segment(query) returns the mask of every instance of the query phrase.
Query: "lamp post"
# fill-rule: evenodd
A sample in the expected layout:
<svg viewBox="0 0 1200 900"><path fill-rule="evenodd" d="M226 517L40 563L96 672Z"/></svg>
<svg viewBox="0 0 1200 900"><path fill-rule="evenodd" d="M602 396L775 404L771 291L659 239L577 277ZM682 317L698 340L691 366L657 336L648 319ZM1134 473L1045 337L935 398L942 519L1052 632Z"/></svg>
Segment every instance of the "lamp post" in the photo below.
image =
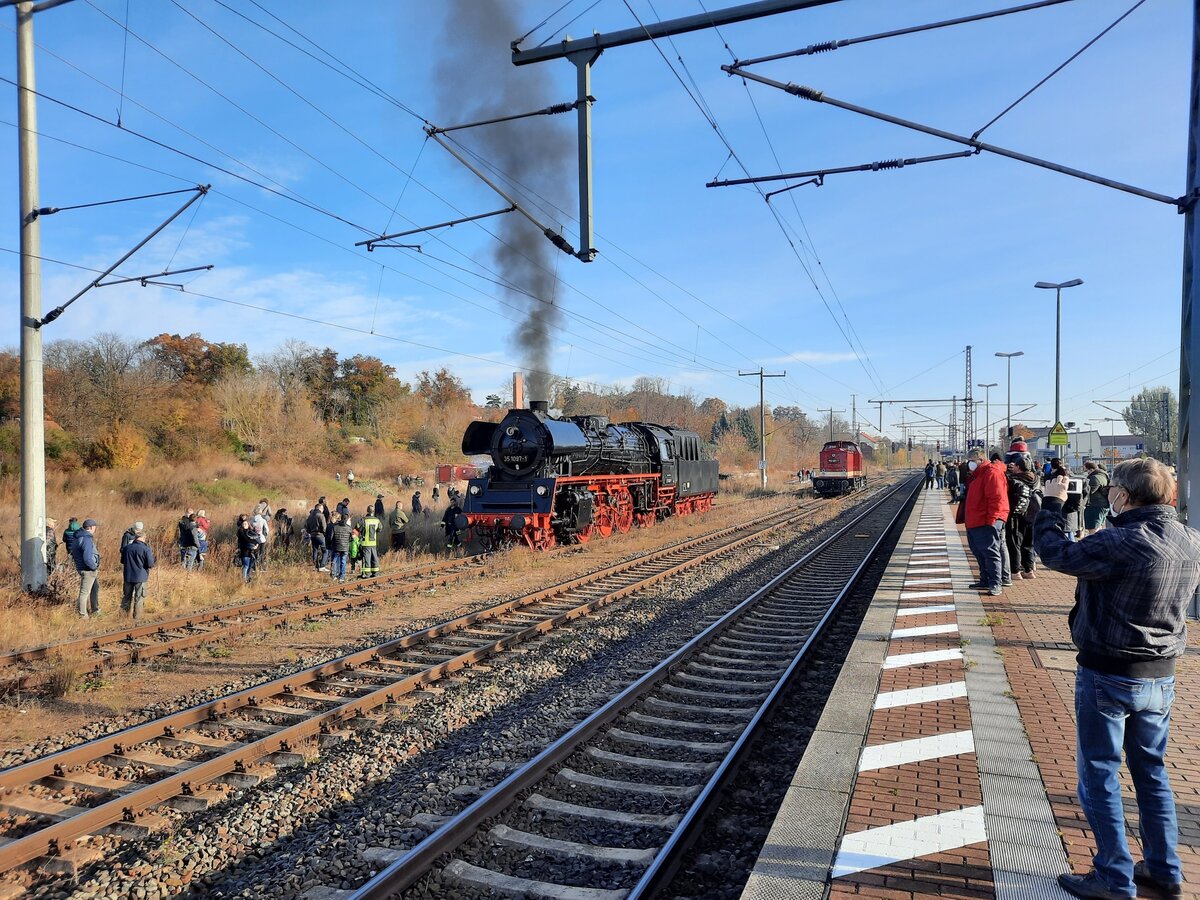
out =
<svg viewBox="0 0 1200 900"><path fill-rule="evenodd" d="M1037 282L1033 287L1041 289L1054 289L1056 293L1056 378L1055 401L1055 424L1060 424L1061 366L1061 289L1083 285L1083 280L1078 278L1065 282L1059 283Z"/></svg>
<svg viewBox="0 0 1200 900"><path fill-rule="evenodd" d="M1007 391L1006 414L1006 433L1010 442L1012 438L1011 409L1011 358L1023 356L1023 351L1016 351L1014 352L997 352L993 355L997 357L1006 358L1007 364Z"/></svg>
<svg viewBox="0 0 1200 900"><path fill-rule="evenodd" d="M1075 428L1076 437L1075 448L1078 456L1079 429L1077 423L1073 421L1070 421L1065 424L1068 429ZM1080 462L1080 466L1074 470L1078 472L1078 468L1081 468L1081 460ZM1068 453L1068 463L1070 458Z"/></svg>
<svg viewBox="0 0 1200 900"><path fill-rule="evenodd" d="M987 384L977 383L976 387L981 387L985 389L985 421L984 425L985 443L985 454L990 448L990 388L999 385L996 383L991 383Z"/></svg>

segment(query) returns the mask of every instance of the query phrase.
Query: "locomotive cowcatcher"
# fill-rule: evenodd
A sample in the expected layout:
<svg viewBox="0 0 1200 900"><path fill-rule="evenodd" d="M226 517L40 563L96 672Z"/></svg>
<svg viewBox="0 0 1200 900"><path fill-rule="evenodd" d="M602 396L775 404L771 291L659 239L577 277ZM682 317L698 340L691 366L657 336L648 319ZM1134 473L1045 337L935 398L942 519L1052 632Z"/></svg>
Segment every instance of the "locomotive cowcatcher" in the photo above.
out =
<svg viewBox="0 0 1200 900"><path fill-rule="evenodd" d="M813 476L812 481L814 492L817 496L826 497L837 496L852 492L865 485L866 478L861 451L857 443L849 441L831 441L825 443L819 455L819 469Z"/></svg>
<svg viewBox="0 0 1200 900"><path fill-rule="evenodd" d="M718 462L702 458L699 434L686 430L639 421L612 425L605 416L577 416L558 418L550 415L546 401L532 401L529 409L511 409L500 423L473 421L464 434L462 449L466 455L489 454L493 463L483 477L471 479L462 506L475 536L487 549L517 540L542 551L558 544L585 543L594 536L628 531L635 525L647 527L664 518L711 509L718 485Z"/></svg>

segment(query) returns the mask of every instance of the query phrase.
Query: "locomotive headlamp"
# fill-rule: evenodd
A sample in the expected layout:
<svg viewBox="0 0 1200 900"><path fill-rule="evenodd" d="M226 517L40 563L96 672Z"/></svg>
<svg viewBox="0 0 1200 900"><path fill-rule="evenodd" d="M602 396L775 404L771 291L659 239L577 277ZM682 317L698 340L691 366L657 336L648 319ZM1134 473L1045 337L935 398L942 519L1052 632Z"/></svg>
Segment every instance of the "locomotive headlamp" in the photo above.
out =
<svg viewBox="0 0 1200 900"><path fill-rule="evenodd" d="M546 486L542 485L538 485L536 489L537 496L546 496L547 492L548 492Z"/></svg>
<svg viewBox="0 0 1200 900"><path fill-rule="evenodd" d="M469 487L469 493L474 496L477 496L481 494L481 489L479 485L473 485Z"/></svg>

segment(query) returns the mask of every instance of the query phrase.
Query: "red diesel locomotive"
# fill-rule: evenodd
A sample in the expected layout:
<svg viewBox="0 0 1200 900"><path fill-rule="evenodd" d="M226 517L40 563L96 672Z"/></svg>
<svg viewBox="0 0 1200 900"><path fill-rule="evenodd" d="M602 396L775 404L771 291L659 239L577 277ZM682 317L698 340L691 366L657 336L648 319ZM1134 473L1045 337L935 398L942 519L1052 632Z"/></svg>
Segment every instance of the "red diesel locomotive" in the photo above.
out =
<svg viewBox="0 0 1200 900"><path fill-rule="evenodd" d="M827 497L837 496L853 492L866 484L866 478L861 450L856 443L849 441L831 441L825 443L819 455L819 470L813 474L812 482L816 496Z"/></svg>

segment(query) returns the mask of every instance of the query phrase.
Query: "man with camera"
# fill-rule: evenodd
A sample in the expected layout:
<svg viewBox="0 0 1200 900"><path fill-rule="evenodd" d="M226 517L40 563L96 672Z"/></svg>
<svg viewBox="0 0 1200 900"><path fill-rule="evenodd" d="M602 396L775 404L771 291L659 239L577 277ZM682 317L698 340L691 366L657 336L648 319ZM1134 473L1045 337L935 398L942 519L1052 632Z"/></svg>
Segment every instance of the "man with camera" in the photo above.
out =
<svg viewBox="0 0 1200 900"><path fill-rule="evenodd" d="M1012 584L1008 556L1005 543L1005 525L1009 512L1008 488L1005 468L998 455L989 462L982 449L975 449L970 452L968 464L972 477L966 496L964 515L968 544L979 565L979 581L969 586L997 597L1004 587Z"/></svg>
<svg viewBox="0 0 1200 900"><path fill-rule="evenodd" d="M1068 494L1068 477L1057 477L1046 481L1043 506L1035 522L1035 549L1048 568L1078 577L1074 605L1068 620L1077 653L1076 693L1078 797L1097 844L1093 870L1085 875L1059 875L1059 884L1074 896L1099 900L1135 897L1135 883L1156 889L1162 897L1183 897L1176 808L1164 763L1174 691L1175 660L1185 653L1185 610L1200 585L1200 533L1181 524L1171 504L1173 480L1168 468L1152 458L1124 461L1113 470L1109 484L1110 526L1078 542L1071 541L1062 509ZM1119 775L1123 748L1135 788L1145 860L1135 865L1127 844Z"/></svg>

